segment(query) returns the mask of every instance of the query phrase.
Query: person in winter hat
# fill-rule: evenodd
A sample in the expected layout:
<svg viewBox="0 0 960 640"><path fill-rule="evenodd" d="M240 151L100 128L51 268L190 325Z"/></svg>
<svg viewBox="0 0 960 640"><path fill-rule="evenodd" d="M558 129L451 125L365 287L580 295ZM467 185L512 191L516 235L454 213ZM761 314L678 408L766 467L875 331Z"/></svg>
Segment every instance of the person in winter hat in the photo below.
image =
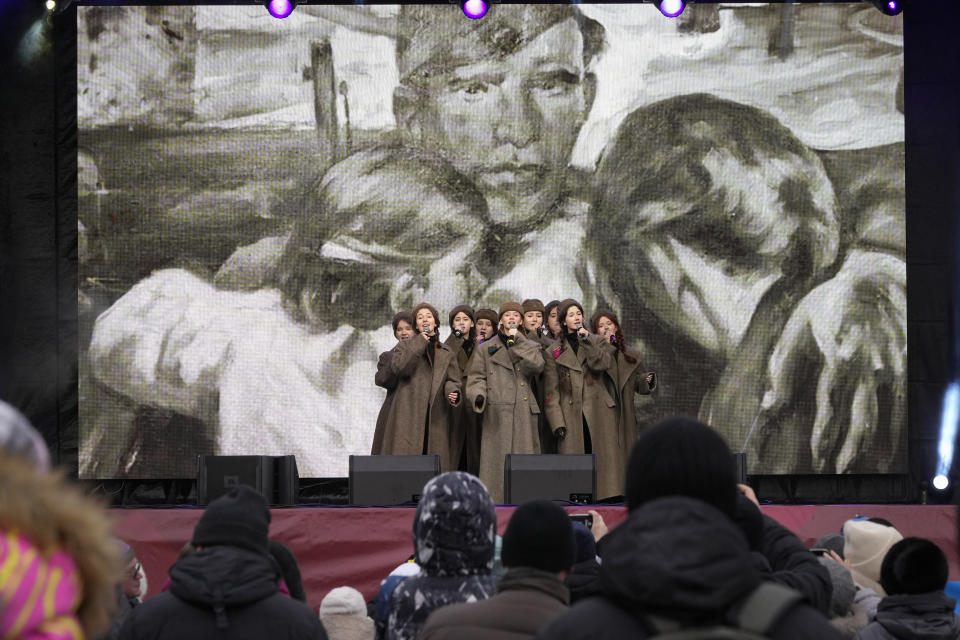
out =
<svg viewBox="0 0 960 640"><path fill-rule="evenodd" d="M583 640L597 638L646 638L654 632L644 615L658 616L685 626L701 627L736 624L735 612L765 579L757 569L744 532L734 523L738 502L734 460L723 439L713 429L690 418L671 418L647 430L636 442L627 466L626 490L628 518L601 539L600 594L578 603L540 630L536 638L547 640ZM824 617L793 594L793 604L780 611L764 632L770 638L840 638ZM802 552L812 557L798 540Z"/></svg>
<svg viewBox="0 0 960 640"><path fill-rule="evenodd" d="M237 486L212 502L205 510L195 528L191 542L196 551L180 558L170 570L170 589L149 599L130 613L118 636L123 640L197 640L226 636L232 640L260 639L270 637L327 638L319 619L307 605L281 594L278 588L280 576L277 564L268 556L268 532L271 516L265 499L251 487Z"/></svg>
<svg viewBox="0 0 960 640"><path fill-rule="evenodd" d="M426 483L414 517L413 535L416 558L420 573L401 582L394 591L388 615L387 636L388 640L414 640L433 610L452 604L487 599L496 592L496 580L492 574L496 531L496 516L494 506L487 489L478 478L467 473L456 471L440 474Z"/></svg>
<svg viewBox="0 0 960 640"><path fill-rule="evenodd" d="M541 626L565 611L569 603L569 593L563 581L576 559L576 545L570 519L562 507L547 500L535 500L521 505L512 515L503 537L502 562L508 570L499 583L497 596L477 603L452 605L433 612L420 635L420 640L517 640L534 637Z"/></svg>
<svg viewBox="0 0 960 640"><path fill-rule="evenodd" d="M600 565L597 559L596 541L592 532L585 525L574 521L573 526L577 549L575 562L570 573L564 581L571 595L571 605L582 599L597 594L599 590Z"/></svg>
<svg viewBox="0 0 960 640"><path fill-rule="evenodd" d="M109 521L103 505L58 473L50 472L50 456L43 439L20 412L0 400L0 568L0 638L71 640L94 637L108 631L116 611L118 587L123 579L122 550L111 535Z"/></svg>
<svg viewBox="0 0 960 640"><path fill-rule="evenodd" d="M333 588L322 600L319 613L329 640L373 640L375 635L375 627L374 622L367 614L367 607L362 595L358 590L348 586Z"/></svg>
<svg viewBox="0 0 960 640"><path fill-rule="evenodd" d="M904 538L896 528L865 520L851 519L843 524L844 548L844 557L849 567L855 583L862 588L871 589L882 597L887 594L880 583L881 568L885 555L892 546Z"/></svg>
<svg viewBox="0 0 960 640"><path fill-rule="evenodd" d="M960 637L960 620L954 613L956 600L947 596L944 591L948 577L948 565L945 555L937 545L926 539L910 537L897 542L889 549L882 562L880 580L887 595L879 604L875 620L862 631L858 637L867 640L953 640Z"/></svg>

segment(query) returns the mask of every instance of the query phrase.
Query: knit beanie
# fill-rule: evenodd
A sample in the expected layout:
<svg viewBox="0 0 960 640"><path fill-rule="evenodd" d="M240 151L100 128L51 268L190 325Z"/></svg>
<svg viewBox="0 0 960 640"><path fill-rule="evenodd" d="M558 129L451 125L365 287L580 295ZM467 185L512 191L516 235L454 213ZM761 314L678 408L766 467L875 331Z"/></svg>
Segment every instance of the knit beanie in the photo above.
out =
<svg viewBox="0 0 960 640"><path fill-rule="evenodd" d="M844 617L850 612L856 593L856 587L850 572L845 566L831 559L821 557L818 562L825 567L830 576L833 589L830 602L830 617Z"/></svg>
<svg viewBox="0 0 960 640"><path fill-rule="evenodd" d="M534 311L538 311L545 315L545 308L542 302L538 299L527 299L522 302L523 313Z"/></svg>
<svg viewBox="0 0 960 640"><path fill-rule="evenodd" d="M904 537L894 528L864 520L849 520L843 524L844 546L844 558L848 563L855 582L861 587L872 589L882 596L887 594L879 583L883 560L889 549Z"/></svg>
<svg viewBox="0 0 960 640"><path fill-rule="evenodd" d="M328 637L340 640L373 640L375 631L374 621L368 617L366 604L361 593L357 590L348 586L333 588L322 600L319 611L319 615Z"/></svg>
<svg viewBox="0 0 960 640"><path fill-rule="evenodd" d="M205 510L194 530L191 543L195 546L213 546L224 545L242 547L266 555L268 551L268 532L271 515L265 499L250 486L241 485L231 489L225 494L213 501Z"/></svg>
<svg viewBox="0 0 960 640"><path fill-rule="evenodd" d="M503 316L504 313L508 311L515 311L519 313L522 318L524 311L523 306L519 303L512 301L508 301L501 304L499 311L499 315L498 319Z"/></svg>
<svg viewBox="0 0 960 640"><path fill-rule="evenodd" d="M427 309L432 315L434 319L434 326L439 328L439 314L436 308L426 302L422 302L414 308L412 313L415 319L420 309Z"/></svg>
<svg viewBox="0 0 960 640"><path fill-rule="evenodd" d="M565 299L558 304L558 314L557 318L562 330L565 331L565 319L569 308L575 306L580 309L580 310L583 315L583 307L579 302L573 299Z"/></svg>
<svg viewBox="0 0 960 640"><path fill-rule="evenodd" d="M499 321L499 316L495 310L485 308L477 310L476 315L476 322L482 319L486 319L496 326Z"/></svg>
<svg viewBox="0 0 960 640"><path fill-rule="evenodd" d="M653 499L671 495L680 495L698 499L708 503L731 517L735 518L737 501L736 474L733 456L723 438L713 429L689 417L678 416L666 419L644 432L634 446L628 462L626 485L627 507L632 510Z"/></svg>
<svg viewBox="0 0 960 640"><path fill-rule="evenodd" d="M579 563L596 559L596 541L590 529L580 522L572 522L574 533L576 549L575 563Z"/></svg>
<svg viewBox="0 0 960 640"><path fill-rule="evenodd" d="M880 582L888 595L914 595L944 590L948 579L949 567L945 554L936 544L927 539L908 537L894 544L887 553L882 563Z"/></svg>
<svg viewBox="0 0 960 640"><path fill-rule="evenodd" d="M843 535L836 533L830 533L823 536L816 541L812 548L817 549L826 549L835 553L844 559L844 539Z"/></svg>
<svg viewBox="0 0 960 640"><path fill-rule="evenodd" d="M502 560L505 567L530 567L550 572L557 572L570 569L576 560L576 544L570 518L562 507L548 500L535 500L525 503L517 508L511 517L503 537Z"/></svg>
<svg viewBox="0 0 960 640"><path fill-rule="evenodd" d="M461 312L466 314L472 322L475 322L475 312L473 308L467 305L458 305L451 310L448 317L449 321L449 325L451 329L454 329L454 319Z"/></svg>

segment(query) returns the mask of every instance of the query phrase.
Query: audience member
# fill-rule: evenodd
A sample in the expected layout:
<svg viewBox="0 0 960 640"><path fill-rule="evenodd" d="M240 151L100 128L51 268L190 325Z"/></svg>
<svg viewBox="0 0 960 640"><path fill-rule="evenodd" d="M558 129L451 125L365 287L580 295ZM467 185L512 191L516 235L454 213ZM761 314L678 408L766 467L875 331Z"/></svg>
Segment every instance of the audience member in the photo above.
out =
<svg viewBox="0 0 960 640"><path fill-rule="evenodd" d="M417 576L406 578L395 589L390 605L386 636L391 640L414 640L431 613L438 608L451 604L481 600L491 597L496 589L496 579L491 573L493 565L496 529L495 509L487 489L478 478L466 473L457 471L440 474L426 483L414 517L413 534L416 557L421 570Z"/></svg>
<svg viewBox="0 0 960 640"><path fill-rule="evenodd" d="M565 578L564 582L570 593L571 604L599 593L599 587L600 565L597 559L596 544L593 533L583 524L576 521L573 525L576 547L576 553L575 562L569 575Z"/></svg>
<svg viewBox="0 0 960 640"><path fill-rule="evenodd" d="M278 566L282 582L291 598L306 603L307 597L303 584L299 566L295 556L290 548L276 540L268 540L268 552Z"/></svg>
<svg viewBox="0 0 960 640"><path fill-rule="evenodd" d="M855 602L855 596L858 591L848 568L829 557L820 557L819 562L829 571L832 587L829 614L831 624L846 638L852 638L869 623L866 609Z"/></svg>
<svg viewBox="0 0 960 640"><path fill-rule="evenodd" d="M888 550L903 537L897 529L891 526L867 520L851 519L843 524L844 552L843 557L849 568L856 584L861 588L871 589L882 597L886 594L879 581L882 563Z"/></svg>
<svg viewBox="0 0 960 640"><path fill-rule="evenodd" d="M0 638L78 640L108 632L115 612L117 587L121 583L123 571L121 551L110 534L110 524L102 505L65 480L62 474L50 472L49 453L42 438L16 409L0 400L0 568Z"/></svg>
<svg viewBox="0 0 960 640"><path fill-rule="evenodd" d="M279 570L269 556L268 532L270 513L264 498L248 486L239 486L213 501L205 510L194 530L192 544L197 550L184 556L170 569L170 589L149 599L131 612L120 633L121 639L184 640L219 638L241 639L276 637L327 639L317 614L304 604L281 594L278 589Z"/></svg>
<svg viewBox="0 0 960 640"><path fill-rule="evenodd" d="M938 546L926 539L911 537L902 540L893 545L886 554L881 565L880 582L887 595L879 604L875 620L857 636L863 640L954 640L960 637L960 619L953 613L957 602L943 593L948 577L948 565L945 555Z"/></svg>
<svg viewBox="0 0 960 640"><path fill-rule="evenodd" d="M120 539L115 541L122 554L124 569L122 583L118 585L116 589L117 609L109 636L110 640L117 640L120 630L130 612L140 604L147 591L147 584L142 565L136 556L134 549Z"/></svg>
<svg viewBox="0 0 960 640"><path fill-rule="evenodd" d="M385 636L390 606L395 588L406 578L420 574L420 566L415 562L415 554L407 561L397 566L387 577L382 580L374 601L373 617L378 638Z"/></svg>
<svg viewBox="0 0 960 640"><path fill-rule="evenodd" d="M374 622L367 614L366 604L361 593L352 587L344 586L332 589L322 600L319 613L329 640L373 640L375 636L375 627Z"/></svg>
<svg viewBox="0 0 960 640"><path fill-rule="evenodd" d="M503 538L502 561L508 570L500 580L497 595L483 602L452 605L435 611L429 618L419 638L423 640L486 640L534 638L539 628L564 611L569 603L569 592L563 581L575 561L576 545L570 520L563 508L547 500L535 500L522 505L512 514Z"/></svg>
<svg viewBox="0 0 960 640"><path fill-rule="evenodd" d="M671 418L650 429L639 438L629 458L626 482L628 519L605 536L601 545L600 596L583 600L540 630L538 638L559 640L589 638L646 638L665 626L749 626L773 638L840 638L822 615L800 601L801 595L763 580L754 565L744 533L734 524L738 497L733 458L725 442L713 429L687 418ZM764 623L753 616L758 597L771 598L761 607Z"/></svg>
<svg viewBox="0 0 960 640"><path fill-rule="evenodd" d="M818 539L813 545L812 549L818 549L824 552L835 552L842 560L844 556L844 538L842 534L834 533L829 533Z"/></svg>

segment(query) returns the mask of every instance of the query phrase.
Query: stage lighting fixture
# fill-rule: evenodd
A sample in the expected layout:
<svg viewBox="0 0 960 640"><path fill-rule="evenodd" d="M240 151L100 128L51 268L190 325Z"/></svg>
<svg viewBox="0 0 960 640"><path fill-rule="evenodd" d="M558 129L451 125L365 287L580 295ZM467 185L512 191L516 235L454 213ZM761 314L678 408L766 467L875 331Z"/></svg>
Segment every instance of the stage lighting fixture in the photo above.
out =
<svg viewBox="0 0 960 640"><path fill-rule="evenodd" d="M933 488L939 491L945 491L949 485L949 480L947 476L942 474L939 474L933 478L932 483Z"/></svg>
<svg viewBox="0 0 960 640"><path fill-rule="evenodd" d="M888 16L894 16L902 13L904 0L871 0L876 8Z"/></svg>
<svg viewBox="0 0 960 640"><path fill-rule="evenodd" d="M654 0L654 2L661 13L665 16L671 18L678 17L684 10L686 4L685 0Z"/></svg>
<svg viewBox="0 0 960 640"><path fill-rule="evenodd" d="M53 0L47 0L45 4L46 9L49 11L54 11L56 7L56 2Z"/></svg>
<svg viewBox="0 0 960 640"><path fill-rule="evenodd" d="M467 0L461 3L462 10L467 17L471 19L480 19L486 15L488 8L487 3L483 0Z"/></svg>
<svg viewBox="0 0 960 640"><path fill-rule="evenodd" d="M293 11L296 5L295 0L268 0L266 3L266 7L269 13L274 17L280 19L288 17Z"/></svg>

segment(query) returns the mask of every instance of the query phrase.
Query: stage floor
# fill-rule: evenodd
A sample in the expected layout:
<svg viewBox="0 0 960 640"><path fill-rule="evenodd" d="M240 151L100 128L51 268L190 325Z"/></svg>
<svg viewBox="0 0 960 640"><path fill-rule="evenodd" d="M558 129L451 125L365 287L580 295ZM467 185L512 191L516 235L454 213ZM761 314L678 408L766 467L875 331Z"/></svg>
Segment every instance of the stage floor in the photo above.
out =
<svg viewBox="0 0 960 640"><path fill-rule="evenodd" d="M412 555L412 525L415 509L410 507L323 507L272 508L271 537L289 546L294 552L300 565L309 605L317 610L323 597L334 587L348 585L359 589L368 601L374 597L380 582L391 570ZM793 531L809 546L823 534L839 531L844 521L857 515L888 518L905 536L918 536L933 540L945 551L950 563L950 580L960 580L960 561L958 557L957 506L885 505L827 505L823 506L765 506L762 511ZM190 539L194 527L202 512L202 508L182 507L178 508L121 508L110 510L116 521L115 533L134 548L145 569L149 583L148 596L156 594L165 584L167 572L182 545ZM626 517L623 506L567 507L570 513L585 513L588 508L598 510L611 529ZM497 507L498 533L503 533L514 507Z"/></svg>

